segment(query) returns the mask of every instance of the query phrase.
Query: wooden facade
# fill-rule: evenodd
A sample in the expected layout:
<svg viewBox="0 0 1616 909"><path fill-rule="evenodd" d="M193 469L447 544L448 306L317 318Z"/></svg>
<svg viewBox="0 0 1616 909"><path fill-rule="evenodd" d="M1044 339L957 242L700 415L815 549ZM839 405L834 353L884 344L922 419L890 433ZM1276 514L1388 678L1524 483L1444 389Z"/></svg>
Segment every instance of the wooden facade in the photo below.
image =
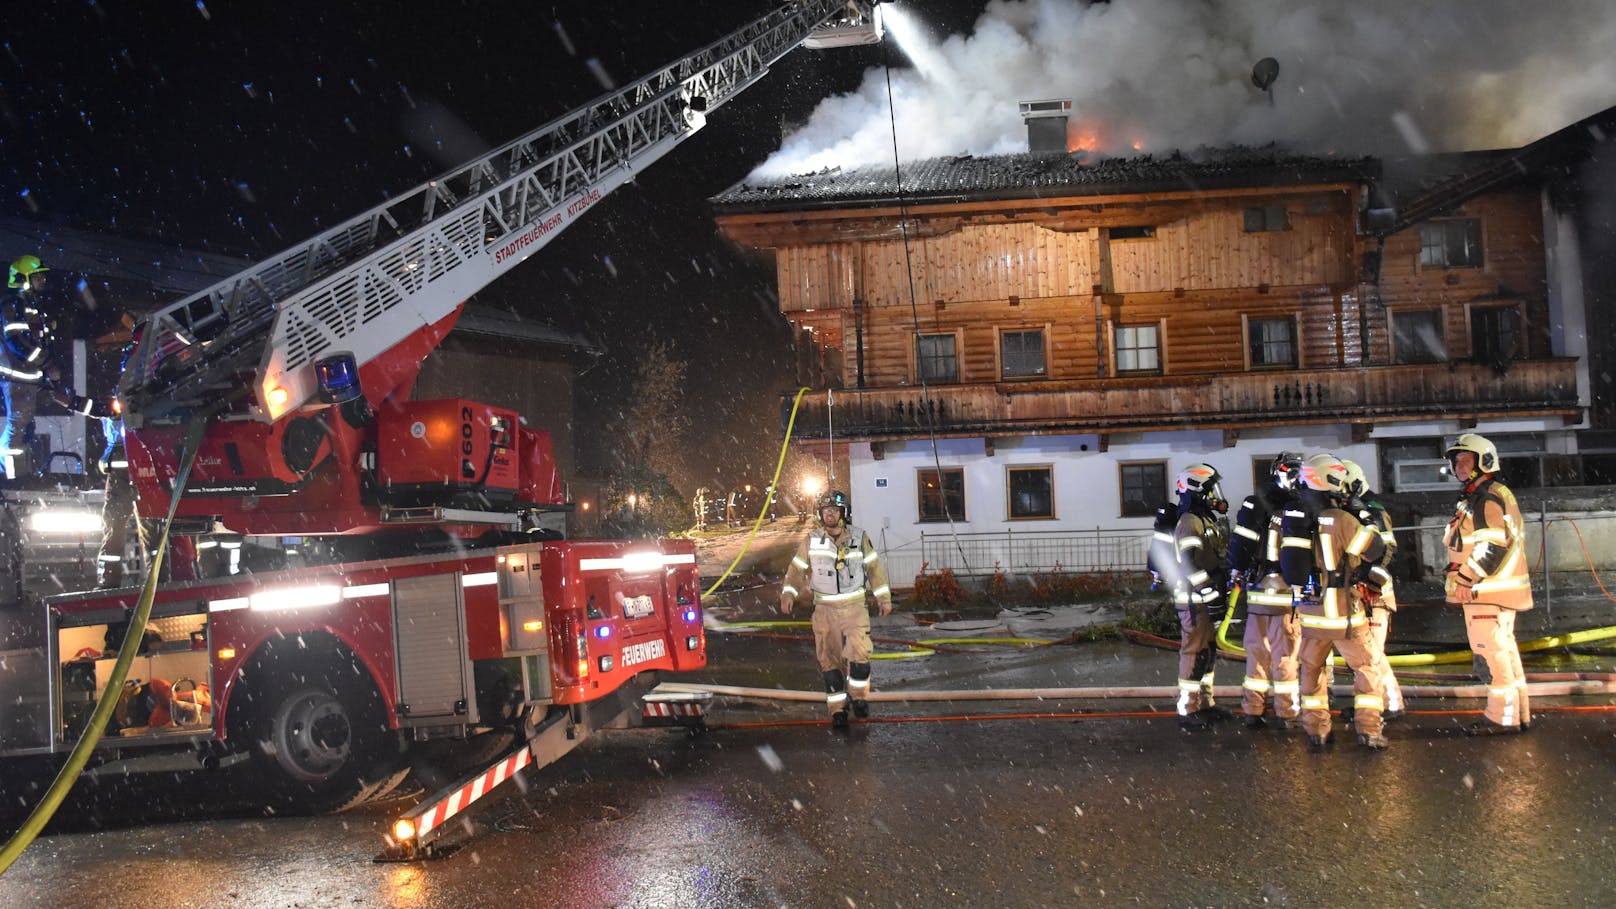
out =
<svg viewBox="0 0 1616 909"><path fill-rule="evenodd" d="M1280 411L1289 423L1373 422L1430 418L1463 410L1466 420L1549 414L1579 420L1574 363L1549 359L1548 298L1540 193L1531 188L1491 191L1437 218L1377 241L1361 230L1366 181L1232 189L916 203L903 209L849 203L845 207L720 213L720 226L736 241L776 250L781 310L822 349L833 387L863 390L872 415L922 403L962 417L944 430L962 433L1086 431L1167 426L1234 429L1269 421ZM874 415L853 436L871 439L917 437L925 426ZM1043 344L1038 370L1007 371L1006 333L1018 344ZM933 367L921 397L920 336L953 353ZM1154 349L1119 362L1120 328L1154 339ZM1269 400L1280 386L1322 392ZM1018 347L1016 364L1039 356ZM1506 338L1476 338L1478 332L1503 332ZM1445 236L1463 248L1444 251Z"/></svg>

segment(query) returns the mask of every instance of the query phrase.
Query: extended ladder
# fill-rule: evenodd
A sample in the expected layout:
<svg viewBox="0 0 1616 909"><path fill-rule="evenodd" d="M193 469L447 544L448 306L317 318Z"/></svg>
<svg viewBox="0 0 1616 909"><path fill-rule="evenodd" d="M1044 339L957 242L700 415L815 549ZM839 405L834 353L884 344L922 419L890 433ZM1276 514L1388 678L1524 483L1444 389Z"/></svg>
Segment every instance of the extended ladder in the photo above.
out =
<svg viewBox="0 0 1616 909"><path fill-rule="evenodd" d="M590 207L704 125L705 115L759 80L776 60L801 44L859 43L846 37L848 21L866 15L878 22L867 0L793 0L710 45L411 191L145 318L140 340L120 380L120 396L130 428L174 411L246 396L251 417L271 422L305 404L317 390L312 365L320 356L347 351L362 366L422 329L449 317L466 298L546 245ZM240 377L251 374L255 385L245 388ZM810 43L822 25L824 37Z"/></svg>

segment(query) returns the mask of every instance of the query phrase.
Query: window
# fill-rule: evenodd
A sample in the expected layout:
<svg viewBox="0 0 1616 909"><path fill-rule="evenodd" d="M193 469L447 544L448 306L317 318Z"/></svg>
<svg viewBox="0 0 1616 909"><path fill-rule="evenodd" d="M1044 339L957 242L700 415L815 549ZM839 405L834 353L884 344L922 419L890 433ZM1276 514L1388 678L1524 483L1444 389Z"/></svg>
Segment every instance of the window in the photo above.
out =
<svg viewBox="0 0 1616 909"><path fill-rule="evenodd" d="M1250 367L1255 368L1295 368L1297 364L1295 336L1295 321L1289 318L1277 319L1252 319L1248 321L1248 338L1250 357Z"/></svg>
<svg viewBox="0 0 1616 909"><path fill-rule="evenodd" d="M1257 232L1284 231L1289 229L1287 213L1283 206L1248 207L1244 212L1244 228L1246 232Z"/></svg>
<svg viewBox="0 0 1616 909"><path fill-rule="evenodd" d="M1166 462L1128 462L1120 465L1121 515L1125 517L1144 517L1153 516L1157 507L1167 499L1167 471Z"/></svg>
<svg viewBox="0 0 1616 909"><path fill-rule="evenodd" d="M963 468L953 468L940 471L933 469L924 469L917 471L917 484L919 500L919 522L935 522L952 520L965 521L964 499Z"/></svg>
<svg viewBox="0 0 1616 909"><path fill-rule="evenodd" d="M1437 268L1481 268L1483 263L1481 223L1479 219L1450 219L1425 223L1420 226L1421 248L1420 267Z"/></svg>
<svg viewBox="0 0 1616 909"><path fill-rule="evenodd" d="M956 336L952 334L918 335L917 342L917 369L920 380L925 383L942 384L958 383L958 365L956 349Z"/></svg>
<svg viewBox="0 0 1616 909"><path fill-rule="evenodd" d="M1510 362L1522 355L1518 310L1512 307L1476 307L1470 311L1472 356L1475 362L1489 364L1501 371L1507 370Z"/></svg>
<svg viewBox="0 0 1616 909"><path fill-rule="evenodd" d="M1448 357L1444 334L1441 309L1395 311L1391 312L1392 337L1394 363L1401 364L1434 363L1447 361Z"/></svg>
<svg viewBox="0 0 1616 909"><path fill-rule="evenodd" d="M1005 331L1001 333L1001 377L1007 379L1018 378L1041 377L1045 375L1045 355L1042 330L1024 330L1020 331Z"/></svg>
<svg viewBox="0 0 1616 909"><path fill-rule="evenodd" d="M1115 333L1116 372L1120 373L1137 372L1160 372L1159 325L1117 326Z"/></svg>
<svg viewBox="0 0 1616 909"><path fill-rule="evenodd" d="M1110 228L1108 232L1109 238L1113 240L1123 240L1146 239L1155 238L1156 228L1152 226L1123 226Z"/></svg>
<svg viewBox="0 0 1616 909"><path fill-rule="evenodd" d="M1008 468L1008 480L1009 518L1013 520L1020 519L1046 519L1055 517L1053 501L1052 468L1048 466Z"/></svg>

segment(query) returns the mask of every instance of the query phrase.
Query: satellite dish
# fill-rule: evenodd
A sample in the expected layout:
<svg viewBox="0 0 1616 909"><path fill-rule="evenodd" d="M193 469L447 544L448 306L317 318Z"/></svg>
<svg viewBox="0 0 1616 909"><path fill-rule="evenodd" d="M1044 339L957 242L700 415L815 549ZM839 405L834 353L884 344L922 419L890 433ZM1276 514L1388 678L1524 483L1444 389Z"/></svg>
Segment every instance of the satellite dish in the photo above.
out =
<svg viewBox="0 0 1616 909"><path fill-rule="evenodd" d="M1254 66L1251 77L1252 84L1260 90L1268 91L1277 78L1279 71L1279 65L1276 59L1272 57L1265 57L1257 62Z"/></svg>

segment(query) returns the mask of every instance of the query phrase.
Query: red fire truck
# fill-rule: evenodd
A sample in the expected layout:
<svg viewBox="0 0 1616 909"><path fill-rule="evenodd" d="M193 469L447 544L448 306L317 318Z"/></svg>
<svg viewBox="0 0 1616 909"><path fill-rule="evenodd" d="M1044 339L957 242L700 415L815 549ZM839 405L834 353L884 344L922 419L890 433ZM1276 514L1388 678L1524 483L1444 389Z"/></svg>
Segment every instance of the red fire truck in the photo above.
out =
<svg viewBox="0 0 1616 909"><path fill-rule="evenodd" d="M601 724L614 721L658 670L687 671L706 664L695 550L685 542L566 541L555 533L564 502L548 436L506 409L467 400L410 401L419 364L451 330L467 297L535 253L607 194L702 127L707 114L761 78L771 63L796 48L879 41L879 10L863 1L791 0L718 41L445 175L140 321L120 385L131 479L143 517L169 514L172 533L297 542L302 565L160 585L124 697L95 761L127 770L250 763L265 799L279 810L331 811L385 794L402 780L412 748L505 733L523 744L489 768L424 801L399 830L405 854L416 854L433 828L516 767L551 760ZM141 591L122 589L55 595L9 616L11 649L0 654L0 759L46 759L70 750L112 682L111 659ZM654 698L634 714L699 721L699 705Z"/></svg>

